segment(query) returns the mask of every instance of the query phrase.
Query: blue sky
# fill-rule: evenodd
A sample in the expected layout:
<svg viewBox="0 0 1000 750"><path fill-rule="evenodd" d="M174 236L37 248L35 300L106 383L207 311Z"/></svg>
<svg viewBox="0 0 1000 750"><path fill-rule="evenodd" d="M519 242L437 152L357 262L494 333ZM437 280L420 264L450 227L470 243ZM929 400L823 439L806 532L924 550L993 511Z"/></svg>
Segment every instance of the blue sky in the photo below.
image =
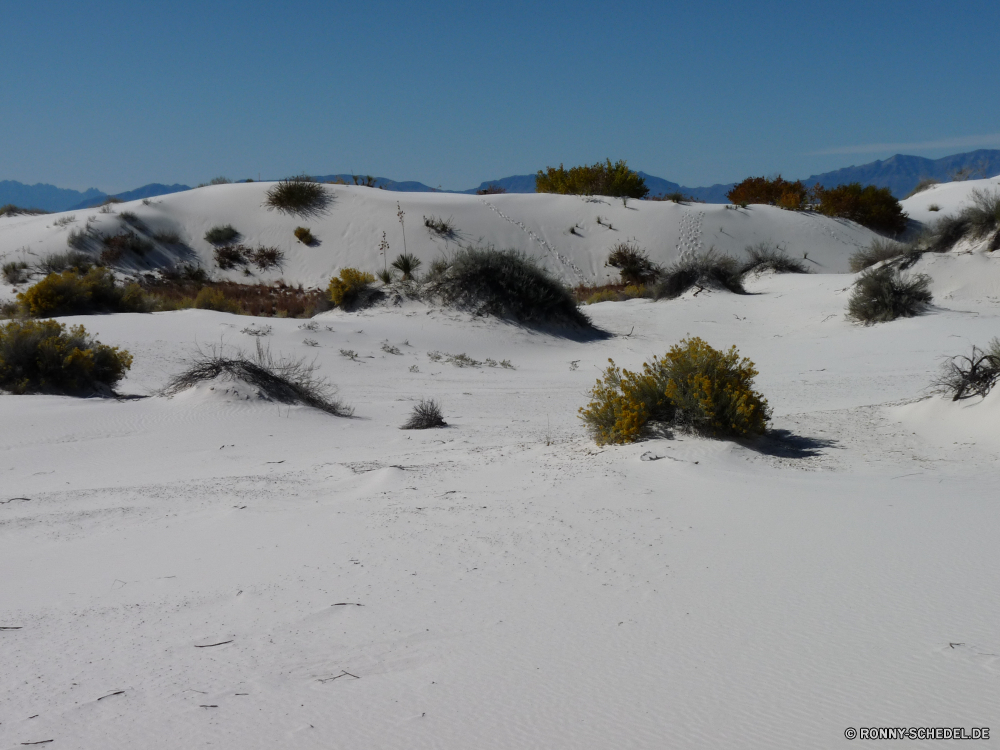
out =
<svg viewBox="0 0 1000 750"><path fill-rule="evenodd" d="M554 166L623 158L633 167L692 187L778 172L794 178L904 152L934 157L981 147L1000 148L1000 79L995 59L1000 3L882 0L823 2L384 2L176 0L169 2L5 0L0 2L0 178L120 192L150 182L195 184L223 174L231 178L353 171L462 190L492 178Z"/></svg>

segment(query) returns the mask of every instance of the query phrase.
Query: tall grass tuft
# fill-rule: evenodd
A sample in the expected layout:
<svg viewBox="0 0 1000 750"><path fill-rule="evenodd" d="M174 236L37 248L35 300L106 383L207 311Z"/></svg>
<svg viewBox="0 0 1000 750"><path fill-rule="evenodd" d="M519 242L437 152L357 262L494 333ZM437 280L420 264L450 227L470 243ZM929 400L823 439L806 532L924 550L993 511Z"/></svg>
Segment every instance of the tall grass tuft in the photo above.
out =
<svg viewBox="0 0 1000 750"><path fill-rule="evenodd" d="M742 270L738 261L730 256L724 255L716 255L712 249L700 255L680 259L663 271L659 282L654 289L654 296L658 299L664 298L671 299L679 296L692 287L710 288L720 288L736 293L745 293L742 283Z"/></svg>
<svg viewBox="0 0 1000 750"><path fill-rule="evenodd" d="M303 175L283 180L269 189L266 195L265 206L270 210L274 209L284 213L306 216L314 216L324 213L332 201L332 195L326 190L322 184L316 182L310 177Z"/></svg>
<svg viewBox="0 0 1000 750"><path fill-rule="evenodd" d="M848 316L867 325L890 321L900 317L912 317L923 313L933 298L929 289L930 277L924 274L904 275L890 265L864 271L855 282L848 304Z"/></svg>

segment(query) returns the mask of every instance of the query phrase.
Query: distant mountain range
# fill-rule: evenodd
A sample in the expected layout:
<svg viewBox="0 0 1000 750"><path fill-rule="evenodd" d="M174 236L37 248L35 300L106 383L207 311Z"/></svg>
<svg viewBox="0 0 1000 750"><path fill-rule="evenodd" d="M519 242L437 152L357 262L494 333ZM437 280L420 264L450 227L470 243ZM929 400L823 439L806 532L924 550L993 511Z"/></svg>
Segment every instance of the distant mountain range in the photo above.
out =
<svg viewBox="0 0 1000 750"><path fill-rule="evenodd" d="M980 150L934 159L899 154L863 165L844 168L802 179L808 185L821 184L825 187L854 182L890 188L895 196L902 199L923 179L929 178L944 182L956 179L992 177L1000 174L1000 150ZM9 204L55 212L94 207L110 196L94 187L82 192L43 184L28 185L7 180L0 182L0 205ZM374 178L374 185L388 190L403 192L445 192L473 194L490 186L503 187L508 193L531 193L535 191L535 174L510 176L481 183L478 187L462 191L440 191L417 181L397 181L382 177ZM688 187L640 171L652 196L678 192L709 203L727 203L726 194L736 183L718 184L707 187ZM192 189L188 185L152 183L130 191L114 194L116 198L126 201L153 197ZM333 174L315 177L320 181L353 183L353 174Z"/></svg>

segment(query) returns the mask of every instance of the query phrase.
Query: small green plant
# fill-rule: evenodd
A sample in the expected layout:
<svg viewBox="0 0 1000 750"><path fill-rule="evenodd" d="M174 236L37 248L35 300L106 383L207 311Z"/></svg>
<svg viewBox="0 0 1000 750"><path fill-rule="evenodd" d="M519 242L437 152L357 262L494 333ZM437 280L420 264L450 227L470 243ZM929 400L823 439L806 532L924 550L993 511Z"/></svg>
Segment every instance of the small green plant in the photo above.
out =
<svg viewBox="0 0 1000 750"><path fill-rule="evenodd" d="M937 204L929 204L927 208L928 211L933 212L939 212L941 207Z"/></svg>
<svg viewBox="0 0 1000 750"><path fill-rule="evenodd" d="M396 258L390 265L401 272L403 281L408 281L413 279L413 275L422 264L422 262L415 255L404 252L396 257Z"/></svg>
<svg viewBox="0 0 1000 750"><path fill-rule="evenodd" d="M328 289L330 299L335 305L348 310L357 302L359 298L376 279L372 274L348 267L340 270L339 276L332 278Z"/></svg>
<svg viewBox="0 0 1000 750"><path fill-rule="evenodd" d="M133 231L128 230L114 235L106 235L101 238L104 248L102 255L102 261L107 265L112 265L128 257L143 256L153 248L151 243Z"/></svg>
<svg viewBox="0 0 1000 750"><path fill-rule="evenodd" d="M111 272L103 268L93 268L85 273L73 269L51 274L17 295L19 306L25 314L31 317L46 317L116 312L149 312L152 307L151 301L139 285L132 283L120 286Z"/></svg>
<svg viewBox="0 0 1000 750"><path fill-rule="evenodd" d="M352 350L344 349L340 349L339 352L342 356L349 359L353 361L358 361L358 355L356 351Z"/></svg>
<svg viewBox="0 0 1000 750"><path fill-rule="evenodd" d="M647 252L639 247L634 241L617 242L612 248L604 266L618 269L623 284L640 286L655 281L660 273L659 267L649 259Z"/></svg>
<svg viewBox="0 0 1000 750"><path fill-rule="evenodd" d="M591 392L592 402L580 410L580 415L599 444L617 444L633 442L642 437L651 421L667 422L696 433L714 437L748 437L764 433L771 412L765 399L753 389L753 381L758 373L750 359L740 358L735 346L727 352L714 349L698 337L685 339L670 349L665 356L644 364L641 373L620 369L610 360L603 378L598 380Z"/></svg>
<svg viewBox="0 0 1000 750"><path fill-rule="evenodd" d="M421 400L418 404L414 406L413 411L409 419L400 429L427 429L447 426L438 403L433 400Z"/></svg>
<svg viewBox="0 0 1000 750"><path fill-rule="evenodd" d="M109 392L125 375L132 365L132 358L128 351L104 345L90 337L83 325L69 328L54 320L16 320L0 325L0 388L17 394L43 392L83 395Z"/></svg>
<svg viewBox="0 0 1000 750"><path fill-rule="evenodd" d="M241 236L239 231L230 224L214 226L204 234L204 239L211 244L218 246L232 244Z"/></svg>
<svg viewBox="0 0 1000 750"><path fill-rule="evenodd" d="M384 269L376 271L375 275L383 284L388 285L393 283L396 277L394 271L390 269Z"/></svg>
<svg viewBox="0 0 1000 750"><path fill-rule="evenodd" d="M866 269L856 280L848 304L848 316L867 325L890 321L900 317L913 317L923 312L933 298L929 289L930 277L924 274L909 276L900 273L898 269L888 266Z"/></svg>
<svg viewBox="0 0 1000 750"><path fill-rule="evenodd" d="M248 256L251 262L258 267L259 270L263 271L282 266L284 259L284 253L277 247L258 246L250 252Z"/></svg>
<svg viewBox="0 0 1000 750"><path fill-rule="evenodd" d="M67 215L54 220L53 224L58 227L64 227L72 223L76 222L76 215Z"/></svg>
<svg viewBox="0 0 1000 750"><path fill-rule="evenodd" d="M161 230L153 233L153 238L158 242L165 245L176 245L181 244L181 240L180 236L176 231L170 230Z"/></svg>
<svg viewBox="0 0 1000 750"><path fill-rule="evenodd" d="M302 175L282 180L267 191L265 202L265 206L270 210L274 209L284 213L306 216L323 214L332 201L332 196L327 191L322 184L316 182L309 176Z"/></svg>
<svg viewBox="0 0 1000 750"><path fill-rule="evenodd" d="M722 289L741 294L745 293L742 283L742 267L737 260L727 255L716 255L712 249L707 252L693 257L683 257L662 271L660 279L654 290L655 299L674 299L693 287Z"/></svg>
<svg viewBox="0 0 1000 750"><path fill-rule="evenodd" d="M305 245L310 246L314 245L316 243L316 239L309 228L299 226L294 231L294 235L299 241Z"/></svg>
<svg viewBox="0 0 1000 750"><path fill-rule="evenodd" d="M382 351L392 355L403 355L400 349L387 341L382 343L381 348Z"/></svg>

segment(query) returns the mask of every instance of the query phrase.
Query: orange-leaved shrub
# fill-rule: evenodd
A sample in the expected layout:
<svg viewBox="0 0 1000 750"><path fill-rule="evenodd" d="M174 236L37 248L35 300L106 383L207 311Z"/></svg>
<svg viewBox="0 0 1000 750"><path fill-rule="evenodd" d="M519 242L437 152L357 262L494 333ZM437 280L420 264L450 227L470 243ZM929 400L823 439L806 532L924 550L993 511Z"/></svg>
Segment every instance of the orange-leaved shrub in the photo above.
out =
<svg viewBox="0 0 1000 750"><path fill-rule="evenodd" d="M749 359L740 357L735 346L724 352L713 348L699 337L683 339L662 357L643 364L642 372L632 372L618 368L613 361L591 391L592 402L578 411L599 444L619 444L633 442L642 437L651 421L671 422L679 427L712 437L748 437L764 433L771 412L766 401L752 386L758 371Z"/></svg>

